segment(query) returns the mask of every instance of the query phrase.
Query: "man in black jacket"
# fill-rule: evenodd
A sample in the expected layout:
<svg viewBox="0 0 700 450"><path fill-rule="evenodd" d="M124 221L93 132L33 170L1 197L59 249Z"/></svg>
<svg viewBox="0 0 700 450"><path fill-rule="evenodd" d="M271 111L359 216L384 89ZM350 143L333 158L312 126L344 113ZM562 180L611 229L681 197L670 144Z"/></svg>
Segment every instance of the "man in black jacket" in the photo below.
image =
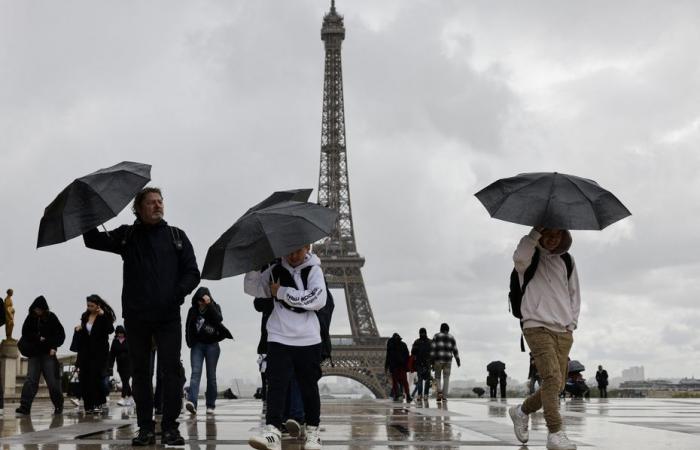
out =
<svg viewBox="0 0 700 450"><path fill-rule="evenodd" d="M85 244L89 248L120 254L123 260L123 277L122 306L124 322L130 343L129 347L133 373L133 391L140 434L131 441L136 447L155 444L155 424L152 419L154 402L149 370L152 338L156 343L158 350L158 364L168 376L164 377L163 414L161 426L163 432L162 441L163 445L184 445L184 440L180 434L176 420L182 408L182 391L184 384L184 374L180 363L182 336L180 309L185 297L199 284L200 276L192 245L183 231L168 225L163 219L164 211L162 194L158 188L147 187L137 195L132 208L137 218L133 225L124 225L108 233L94 229L83 235Z"/></svg>
<svg viewBox="0 0 700 450"><path fill-rule="evenodd" d="M38 296L29 308L29 313L23 324L21 342L17 345L24 356L28 357L28 373L22 389L20 407L16 409L17 414L30 415L31 406L38 389L40 375L42 374L46 382L54 408L54 414L61 414L63 409L63 396L59 376L59 368L55 350L63 344L65 337L65 332L63 327L56 315L50 311L46 299L42 296Z"/></svg>
<svg viewBox="0 0 700 450"><path fill-rule="evenodd" d="M390 374L392 382L392 389L395 402L400 399L402 388L405 393L406 401L409 404L412 400L407 380L407 368L409 356L407 345L403 342L401 337L398 333L394 333L391 338L387 341L387 349L385 361L385 370Z"/></svg>

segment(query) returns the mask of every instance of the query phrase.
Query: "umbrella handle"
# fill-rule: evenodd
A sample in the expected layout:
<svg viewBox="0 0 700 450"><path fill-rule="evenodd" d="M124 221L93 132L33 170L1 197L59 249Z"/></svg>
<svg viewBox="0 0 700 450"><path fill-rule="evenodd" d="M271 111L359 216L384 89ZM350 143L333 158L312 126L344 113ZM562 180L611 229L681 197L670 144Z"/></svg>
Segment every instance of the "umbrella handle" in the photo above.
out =
<svg viewBox="0 0 700 450"><path fill-rule="evenodd" d="M111 238L111 236L109 232L106 228L104 224L104 223L101 225L104 231L107 235L107 236Z"/></svg>

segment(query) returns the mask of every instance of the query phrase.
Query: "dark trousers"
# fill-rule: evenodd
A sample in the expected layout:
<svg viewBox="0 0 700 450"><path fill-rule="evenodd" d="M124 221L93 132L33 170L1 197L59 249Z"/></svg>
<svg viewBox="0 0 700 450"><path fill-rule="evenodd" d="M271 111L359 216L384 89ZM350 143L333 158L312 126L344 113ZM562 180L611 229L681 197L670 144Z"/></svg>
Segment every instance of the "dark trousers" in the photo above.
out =
<svg viewBox="0 0 700 450"><path fill-rule="evenodd" d="M123 398L132 396L132 390L130 385L131 371L129 370L122 370L118 372L121 380L122 386L121 397Z"/></svg>
<svg viewBox="0 0 700 450"><path fill-rule="evenodd" d="M431 376L429 371L417 371L417 391L418 395L421 395L427 397L429 396L430 385L430 381Z"/></svg>
<svg viewBox="0 0 700 450"><path fill-rule="evenodd" d="M500 393L501 399L505 399L506 397L506 379L504 378L500 378L499 382L500 386Z"/></svg>
<svg viewBox="0 0 700 450"><path fill-rule="evenodd" d="M497 396L497 389L498 385L491 385L489 386L490 398L496 398Z"/></svg>
<svg viewBox="0 0 700 450"><path fill-rule="evenodd" d="M410 398L410 391L408 386L407 375L405 368L396 368L391 370L392 386L392 390L394 394L394 398L398 398L400 396L402 389L405 393L406 399Z"/></svg>
<svg viewBox="0 0 700 450"><path fill-rule="evenodd" d="M321 374L320 361L321 363L321 344L309 346L290 346L268 341L267 365L266 374L268 384L266 422L280 429L282 424L286 401L291 379L295 376L301 393L306 423L311 426L318 426L320 422L320 398L318 384Z"/></svg>
<svg viewBox="0 0 700 450"><path fill-rule="evenodd" d="M63 396L60 383L58 361L55 356L50 356L47 354L29 358L27 378L24 383L22 390L20 404L25 409L30 410L34 398L38 390L40 375L43 375L50 393L50 397L55 408L63 408Z"/></svg>
<svg viewBox="0 0 700 450"><path fill-rule="evenodd" d="M600 392L600 398L606 398L608 397L607 390L607 385L603 386L599 385L598 387Z"/></svg>
<svg viewBox="0 0 700 450"><path fill-rule="evenodd" d="M104 379L102 367L96 367L91 363L90 355L83 355L81 359L85 362L81 365L79 375L80 387L84 403L85 411L90 410L107 402L104 388Z"/></svg>
<svg viewBox="0 0 700 450"><path fill-rule="evenodd" d="M154 398L154 406L157 411L162 411L163 403L163 394L162 383L163 375L161 366L157 362L157 350L153 349L151 352L150 361L150 380L152 381L154 373L156 374L156 378Z"/></svg>
<svg viewBox="0 0 700 450"><path fill-rule="evenodd" d="M131 361L133 380L133 391L136 407L138 428L154 431L155 425L153 418L154 396L153 391L150 362L152 341L156 340L158 368L168 375L163 377L163 413L161 429L166 431L178 428L177 418L181 412L184 381L184 375L180 361L182 338L182 330L180 318L175 320L163 323L146 322L132 319L125 319L125 327L129 340L129 354Z"/></svg>

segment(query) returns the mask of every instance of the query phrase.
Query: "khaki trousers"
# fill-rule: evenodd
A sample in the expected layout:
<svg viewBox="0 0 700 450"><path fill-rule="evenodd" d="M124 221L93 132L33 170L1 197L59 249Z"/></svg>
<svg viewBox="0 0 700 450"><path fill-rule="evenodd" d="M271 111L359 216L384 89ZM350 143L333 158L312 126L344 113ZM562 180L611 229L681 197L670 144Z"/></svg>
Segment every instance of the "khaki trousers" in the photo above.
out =
<svg viewBox="0 0 700 450"><path fill-rule="evenodd" d="M543 327L523 329L524 337L532 353L538 371L542 379L540 387L536 392L526 399L522 406L523 413L532 414L543 407L545 420L549 432L556 433L562 429L562 421L559 411L559 394L564 388L568 372L568 355L573 343L573 335L569 332L556 332Z"/></svg>

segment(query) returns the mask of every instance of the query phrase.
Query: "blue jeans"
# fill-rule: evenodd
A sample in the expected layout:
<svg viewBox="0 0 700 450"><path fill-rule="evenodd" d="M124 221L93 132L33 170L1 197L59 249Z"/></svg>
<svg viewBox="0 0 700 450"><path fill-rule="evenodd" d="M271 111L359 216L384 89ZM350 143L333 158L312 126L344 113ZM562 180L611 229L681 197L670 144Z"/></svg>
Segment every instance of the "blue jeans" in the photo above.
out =
<svg viewBox="0 0 700 450"><path fill-rule="evenodd" d="M430 372L424 373L418 372L417 379L417 387L418 395L422 395L426 397L430 396L429 395L430 385L431 378L430 380Z"/></svg>
<svg viewBox="0 0 700 450"><path fill-rule="evenodd" d="M191 361L191 375L188 398L196 407L199 393L200 380L202 375L203 364L206 359L207 384L206 393L206 404L207 408L215 408L215 404L217 393L216 368L220 353L220 347L218 343L208 344L198 343L194 343L191 349L190 357Z"/></svg>

